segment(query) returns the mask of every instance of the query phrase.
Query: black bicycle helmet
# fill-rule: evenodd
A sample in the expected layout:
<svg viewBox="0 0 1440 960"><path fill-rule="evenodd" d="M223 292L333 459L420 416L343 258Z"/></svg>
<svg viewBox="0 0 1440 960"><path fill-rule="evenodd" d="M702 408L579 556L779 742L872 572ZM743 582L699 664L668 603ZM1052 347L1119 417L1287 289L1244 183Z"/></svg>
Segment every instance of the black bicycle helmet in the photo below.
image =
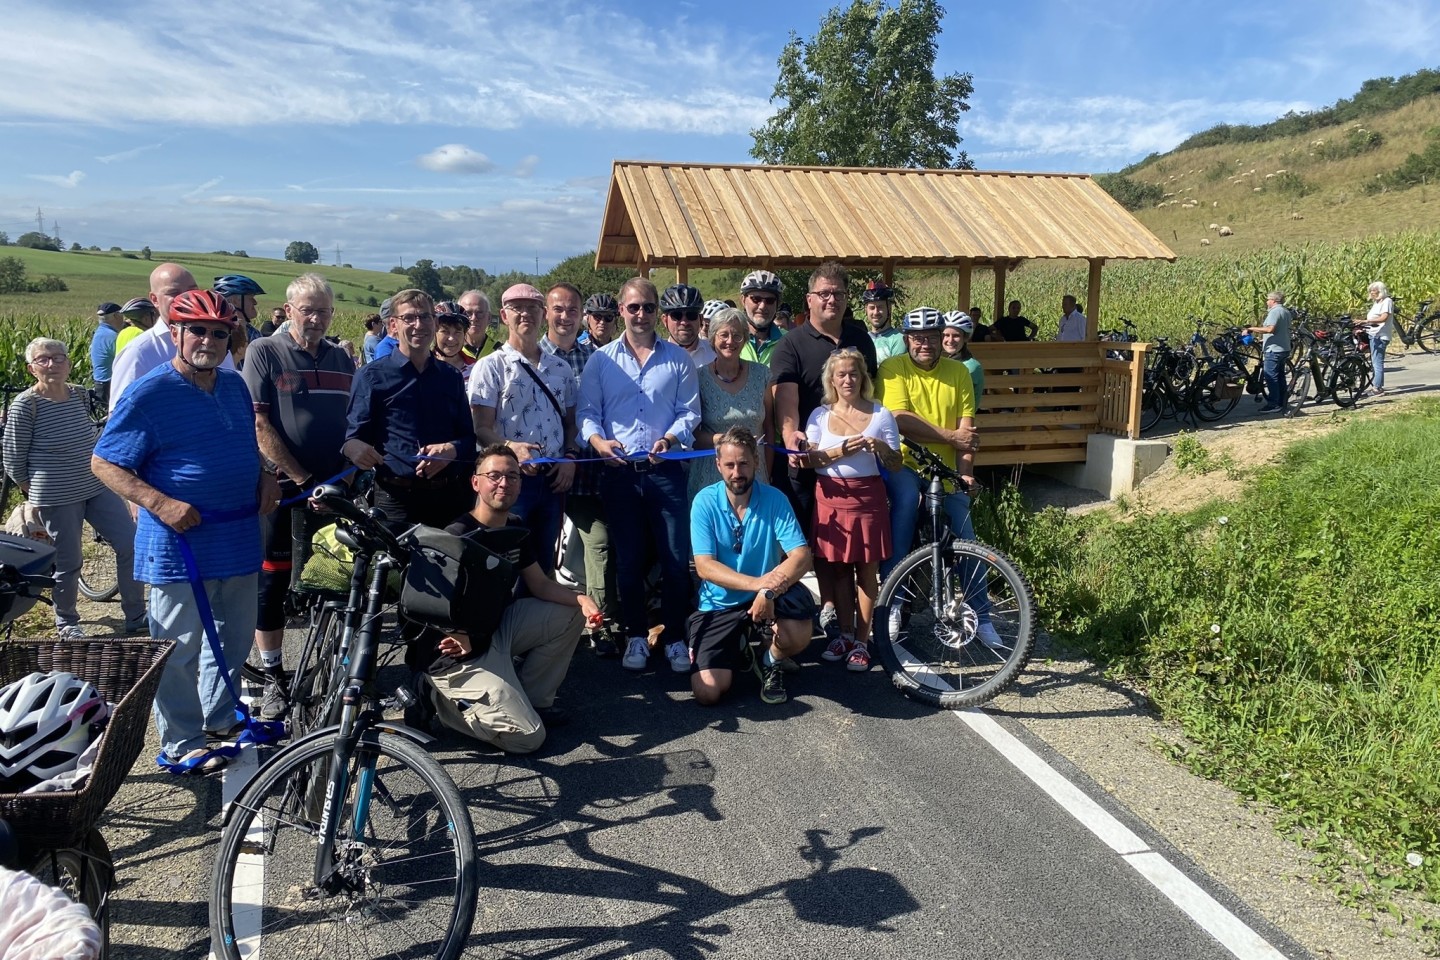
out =
<svg viewBox="0 0 1440 960"><path fill-rule="evenodd" d="M261 295L266 292L251 278L241 275L228 275L215 278L212 289L223 296L244 295Z"/></svg>
<svg viewBox="0 0 1440 960"><path fill-rule="evenodd" d="M583 314L602 316L613 316L618 315L619 309L615 297L607 293L598 293L590 296L584 303Z"/></svg>
<svg viewBox="0 0 1440 960"><path fill-rule="evenodd" d="M666 313L691 310L700 311L703 305L703 296L697 288L683 284L676 284L667 287L660 297L659 306L662 313Z"/></svg>
<svg viewBox="0 0 1440 960"><path fill-rule="evenodd" d="M894 290L886 285L883 280L871 280L862 293L861 297L862 303L893 300Z"/></svg>
<svg viewBox="0 0 1440 960"><path fill-rule="evenodd" d="M905 314L901 326L902 332L928 332L942 330L943 322L940 312L934 308L926 306L922 306Z"/></svg>

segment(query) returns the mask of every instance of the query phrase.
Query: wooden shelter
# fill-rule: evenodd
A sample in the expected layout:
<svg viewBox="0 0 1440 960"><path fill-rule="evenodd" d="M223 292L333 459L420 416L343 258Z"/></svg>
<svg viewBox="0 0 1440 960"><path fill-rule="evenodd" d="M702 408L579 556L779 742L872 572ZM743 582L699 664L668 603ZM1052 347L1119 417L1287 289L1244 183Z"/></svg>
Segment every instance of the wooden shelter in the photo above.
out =
<svg viewBox="0 0 1440 960"><path fill-rule="evenodd" d="M881 272L889 281L897 268L948 269L957 273L957 304L969 306L972 271L977 267L996 270L995 301L990 316L1004 314L1006 273L1026 259L1084 259L1090 264L1086 312L1093 338L1099 315L1099 278L1104 262L1119 259L1175 259L1175 254L1087 175L951 170L771 166L616 161L613 170L596 257L596 267L675 268L683 279L691 268L804 269L828 260Z"/></svg>
<svg viewBox="0 0 1440 960"><path fill-rule="evenodd" d="M1025 259L1083 259L1090 265L1085 306L1089 342L1058 344L976 344L972 349L987 370L982 423L987 440L977 460L983 464L1084 460L1088 434L1096 431L1138 436L1141 350L1125 361L1109 360L1095 339L1101 307L1099 297L1101 271L1108 260L1175 259L1175 254L1087 175L954 170L773 166L616 161L614 165L595 262L597 267L675 268L682 282L693 268L805 269L830 260L892 278L897 268L955 270L958 306L970 306L973 271L978 267L996 272L991 317L1004 314L1006 275Z"/></svg>

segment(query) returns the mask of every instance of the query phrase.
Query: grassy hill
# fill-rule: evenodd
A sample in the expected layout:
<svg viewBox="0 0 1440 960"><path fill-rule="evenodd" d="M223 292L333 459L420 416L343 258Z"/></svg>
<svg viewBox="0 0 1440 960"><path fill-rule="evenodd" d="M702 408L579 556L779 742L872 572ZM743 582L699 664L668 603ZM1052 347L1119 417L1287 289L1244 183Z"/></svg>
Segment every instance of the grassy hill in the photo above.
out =
<svg viewBox="0 0 1440 960"><path fill-rule="evenodd" d="M1182 148L1147 160L1124 173L1140 187L1158 188L1160 199L1136 211L1136 216L1181 256L1217 257L1266 248L1280 242L1295 243L1313 240L1338 240L1432 228L1439 209L1428 206L1440 198L1434 183L1396 191L1383 182L1413 154L1423 152L1440 130L1440 94L1430 94L1398 108L1306 131L1255 141ZM1230 226L1234 236L1221 237L1209 225Z"/></svg>
<svg viewBox="0 0 1440 960"><path fill-rule="evenodd" d="M69 289L61 293L0 294L0 324L35 315L93 318L96 306L105 300L121 303L148 293L148 276L157 264L171 259L189 268L203 288L220 275L241 274L251 277L267 291L258 299L261 318L285 301L284 288L298 273L313 270L327 276L342 302L337 305L345 312L374 312L366 305L372 295L378 301L406 285L406 277L388 273L322 265L306 266L282 260L176 252L154 252L150 261L128 258L119 253L43 251L11 246L0 248L0 257L17 257L24 263L29 281L48 274L63 278Z"/></svg>

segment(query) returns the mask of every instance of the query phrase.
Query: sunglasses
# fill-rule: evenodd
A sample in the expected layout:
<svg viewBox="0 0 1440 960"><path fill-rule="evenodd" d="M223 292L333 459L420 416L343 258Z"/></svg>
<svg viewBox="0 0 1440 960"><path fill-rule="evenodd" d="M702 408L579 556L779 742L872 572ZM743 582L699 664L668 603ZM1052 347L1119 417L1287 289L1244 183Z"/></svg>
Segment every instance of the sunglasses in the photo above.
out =
<svg viewBox="0 0 1440 960"><path fill-rule="evenodd" d="M633 315L637 315L641 314L648 315L656 314L657 304L653 303L631 303L624 305L623 309L627 313Z"/></svg>
<svg viewBox="0 0 1440 960"><path fill-rule="evenodd" d="M223 328L213 329L197 324L183 325L182 330L198 338L203 338L208 337L214 340L228 340L231 336L231 331Z"/></svg>
<svg viewBox="0 0 1440 960"><path fill-rule="evenodd" d="M675 322L697 322L701 313L697 310L686 310L684 311L675 311L666 313L666 317Z"/></svg>
<svg viewBox="0 0 1440 960"><path fill-rule="evenodd" d="M612 323L616 321L616 316L612 314L590 314L589 316L596 321L604 323Z"/></svg>
<svg viewBox="0 0 1440 960"><path fill-rule="evenodd" d="M733 536L732 550L738 554L743 548L744 531L743 524L738 524L734 527Z"/></svg>

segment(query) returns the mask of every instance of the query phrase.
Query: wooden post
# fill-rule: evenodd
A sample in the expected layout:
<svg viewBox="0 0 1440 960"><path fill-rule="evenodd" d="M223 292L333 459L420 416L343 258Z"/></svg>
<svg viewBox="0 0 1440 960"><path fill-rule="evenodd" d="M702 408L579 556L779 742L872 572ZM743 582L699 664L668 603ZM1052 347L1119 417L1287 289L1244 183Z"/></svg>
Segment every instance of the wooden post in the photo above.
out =
<svg viewBox="0 0 1440 960"><path fill-rule="evenodd" d="M676 264L677 284L688 284L688 265L682 261Z"/></svg>
<svg viewBox="0 0 1440 960"><path fill-rule="evenodd" d="M1006 284L1008 269L1008 260L996 260L994 268L995 273L993 311L989 322L992 328L997 320L1005 314Z"/></svg>
<svg viewBox="0 0 1440 960"><path fill-rule="evenodd" d="M884 282L887 287L892 287L894 282L895 264L893 260L884 262L882 269L882 275Z"/></svg>
<svg viewBox="0 0 1440 960"><path fill-rule="evenodd" d="M1087 323L1085 338L1092 341L1097 339L1099 324L1100 281L1104 260L1097 258L1089 261L1089 267L1086 311Z"/></svg>
<svg viewBox="0 0 1440 960"><path fill-rule="evenodd" d="M973 260L969 258L962 258L958 261L957 272L957 307L961 310L967 310L970 306L973 266ZM940 306L941 312L945 312L943 304Z"/></svg>

